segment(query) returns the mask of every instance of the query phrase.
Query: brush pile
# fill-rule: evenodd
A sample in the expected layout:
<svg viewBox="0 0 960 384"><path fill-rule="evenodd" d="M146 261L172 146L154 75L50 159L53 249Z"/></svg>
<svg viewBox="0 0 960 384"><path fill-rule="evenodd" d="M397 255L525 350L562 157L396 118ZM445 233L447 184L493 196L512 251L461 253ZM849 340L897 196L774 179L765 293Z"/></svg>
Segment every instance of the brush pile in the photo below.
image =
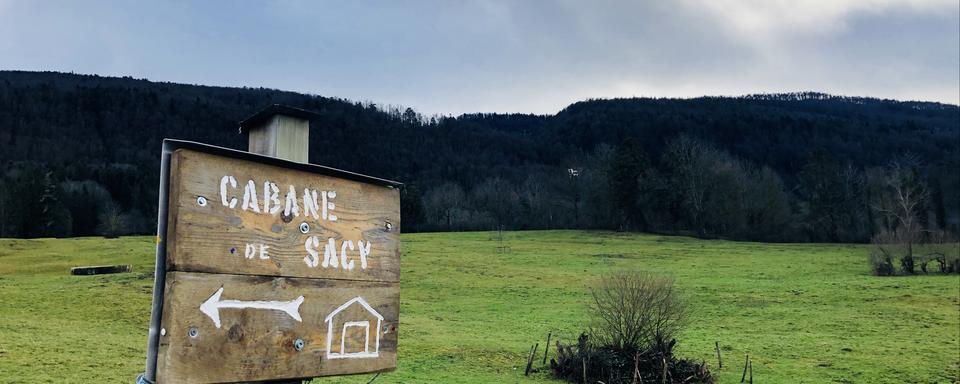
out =
<svg viewBox="0 0 960 384"><path fill-rule="evenodd" d="M643 350L623 350L602 346L590 346L588 335L583 334L579 337L577 345L565 345L558 341L556 344L557 356L550 361L550 367L556 377L575 383L635 384L646 383L715 383L714 379L705 364L675 357L672 352L676 339L669 342L659 342L650 348Z"/></svg>

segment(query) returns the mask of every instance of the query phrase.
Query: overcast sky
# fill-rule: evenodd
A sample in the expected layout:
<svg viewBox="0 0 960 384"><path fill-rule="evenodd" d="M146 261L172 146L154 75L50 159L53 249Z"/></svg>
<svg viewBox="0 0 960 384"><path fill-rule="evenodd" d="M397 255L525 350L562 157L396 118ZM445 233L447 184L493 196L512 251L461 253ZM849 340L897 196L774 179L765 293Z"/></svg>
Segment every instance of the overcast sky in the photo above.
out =
<svg viewBox="0 0 960 384"><path fill-rule="evenodd" d="M0 0L0 69L63 71L210 85L267 87L386 104L409 106L426 114L458 114L468 112L555 113L570 103L585 99L641 96L680 97L816 90L835 94L960 103L960 0L833 0L811 1L753 0L591 1L290 1L257 2L249 1L142 2Z"/></svg>

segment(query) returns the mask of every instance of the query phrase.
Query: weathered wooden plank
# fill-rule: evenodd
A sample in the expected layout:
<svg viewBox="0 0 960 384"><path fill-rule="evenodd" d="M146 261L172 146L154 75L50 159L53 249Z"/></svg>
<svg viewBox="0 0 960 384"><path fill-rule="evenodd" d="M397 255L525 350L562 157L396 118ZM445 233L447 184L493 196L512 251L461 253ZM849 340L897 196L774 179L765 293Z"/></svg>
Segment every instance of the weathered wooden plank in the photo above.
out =
<svg viewBox="0 0 960 384"><path fill-rule="evenodd" d="M391 370L396 367L397 328L399 313L399 283L232 275L180 272L169 272L167 276L157 365L158 383L201 383L249 381L312 377ZM220 323L219 328L209 313L214 308ZM301 351L297 350L297 339L303 342ZM294 310L300 318L299 322L291 314ZM367 309L357 296L370 305ZM205 312L200 307L206 303ZM296 303L302 295L302 303Z"/></svg>
<svg viewBox="0 0 960 384"><path fill-rule="evenodd" d="M174 152L171 159L166 271L181 271L399 282L400 260L399 238L400 226L399 193L396 189L188 150L181 149ZM317 206L312 208L315 194Z"/></svg>

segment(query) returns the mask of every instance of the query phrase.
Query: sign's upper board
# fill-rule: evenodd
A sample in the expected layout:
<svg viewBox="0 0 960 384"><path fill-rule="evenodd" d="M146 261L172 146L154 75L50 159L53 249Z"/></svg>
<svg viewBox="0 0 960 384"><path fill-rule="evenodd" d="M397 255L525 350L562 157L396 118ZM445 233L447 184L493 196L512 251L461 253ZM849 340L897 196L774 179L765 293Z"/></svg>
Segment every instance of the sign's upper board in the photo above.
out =
<svg viewBox="0 0 960 384"><path fill-rule="evenodd" d="M168 225L167 270L221 273L399 282L399 195L396 189L245 161L182 149L175 152L171 159Z"/></svg>
<svg viewBox="0 0 960 384"><path fill-rule="evenodd" d="M311 377L390 370L396 366L396 348L399 311L399 192L394 186L348 179L289 165L284 161L258 162L258 156L240 158L209 151L180 148L170 154L167 207L165 279L156 366L158 383L251 381Z"/></svg>

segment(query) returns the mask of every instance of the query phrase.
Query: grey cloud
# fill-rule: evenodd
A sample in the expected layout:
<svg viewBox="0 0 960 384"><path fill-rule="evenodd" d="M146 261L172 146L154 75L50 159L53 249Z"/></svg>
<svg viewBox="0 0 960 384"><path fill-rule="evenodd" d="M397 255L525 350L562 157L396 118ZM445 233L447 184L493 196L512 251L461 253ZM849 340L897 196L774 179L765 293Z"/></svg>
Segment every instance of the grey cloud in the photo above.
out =
<svg viewBox="0 0 960 384"><path fill-rule="evenodd" d="M817 90L843 94L960 103L960 10L953 2L912 0L833 1L820 3L746 0L723 9L703 0L648 2L605 1L363 2L305 2L88 3L0 2L0 69L55 70L142 77L157 80L233 86L264 86L388 104L409 105L425 113L504 112L552 113L577 100L600 97L651 96L684 97L778 91Z"/></svg>

